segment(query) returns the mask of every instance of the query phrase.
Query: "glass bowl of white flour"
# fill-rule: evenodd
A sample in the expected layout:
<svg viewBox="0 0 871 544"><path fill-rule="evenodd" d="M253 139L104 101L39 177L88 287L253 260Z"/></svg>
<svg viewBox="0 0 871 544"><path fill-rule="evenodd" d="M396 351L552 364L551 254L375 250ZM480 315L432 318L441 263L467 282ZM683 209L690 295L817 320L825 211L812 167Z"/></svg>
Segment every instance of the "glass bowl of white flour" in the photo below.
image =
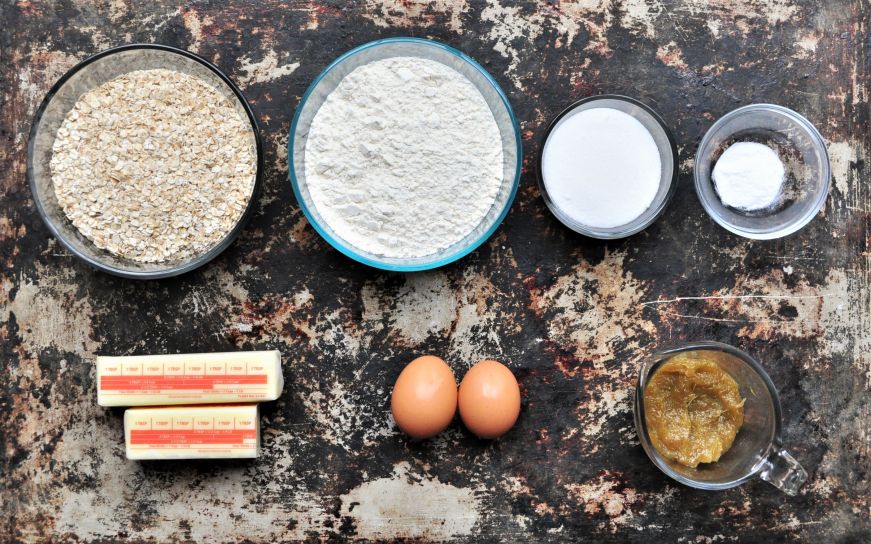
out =
<svg viewBox="0 0 871 544"><path fill-rule="evenodd" d="M463 257L489 238L507 214L518 187L522 161L521 134L507 97L490 74L465 54L438 42L413 38L393 38L367 43L340 56L317 77L303 97L293 118L288 145L289 176L297 201L314 229L337 250L360 262L383 270L416 271L439 267Z"/></svg>
<svg viewBox="0 0 871 544"><path fill-rule="evenodd" d="M697 194L706 212L720 225L731 232L747 238L762 240L775 239L794 233L811 221L825 204L830 185L831 170L825 142L816 128L804 117L788 108L771 104L753 104L733 110L715 122L702 139L695 158L694 178Z"/></svg>

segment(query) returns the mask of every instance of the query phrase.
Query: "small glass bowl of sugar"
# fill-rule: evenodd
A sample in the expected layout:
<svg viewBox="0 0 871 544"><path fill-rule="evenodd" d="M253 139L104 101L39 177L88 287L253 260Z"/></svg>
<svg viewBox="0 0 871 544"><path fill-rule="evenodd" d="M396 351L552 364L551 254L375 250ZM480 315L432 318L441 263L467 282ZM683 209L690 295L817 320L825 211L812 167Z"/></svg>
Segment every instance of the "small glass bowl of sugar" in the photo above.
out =
<svg viewBox="0 0 871 544"><path fill-rule="evenodd" d="M600 95L583 99L569 106L553 120L545 133L537 167L539 187L547 207L567 227L586 236L599 239L616 239L630 236L646 228L659 217L674 194L678 169L675 139L661 117L649 107L634 99L618 95Z"/></svg>
<svg viewBox="0 0 871 544"><path fill-rule="evenodd" d="M785 107L769 104L752 104L732 111L715 122L702 139L695 158L694 177L697 194L706 212L720 225L731 232L747 238L762 240L781 238L797 231L809 223L824 205L829 191L831 175L829 159L824 141L817 129L803 116Z"/></svg>

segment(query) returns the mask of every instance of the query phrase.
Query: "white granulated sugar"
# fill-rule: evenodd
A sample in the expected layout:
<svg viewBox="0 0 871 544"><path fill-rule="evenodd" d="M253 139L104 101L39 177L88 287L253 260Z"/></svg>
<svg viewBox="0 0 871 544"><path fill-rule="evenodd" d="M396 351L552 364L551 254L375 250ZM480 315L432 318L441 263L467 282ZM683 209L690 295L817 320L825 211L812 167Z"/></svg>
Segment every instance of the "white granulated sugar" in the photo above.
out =
<svg viewBox="0 0 871 544"><path fill-rule="evenodd" d="M613 108L602 107L588 109L569 114L558 123L548 136L542 158L542 176L547 193L558 208L575 221L585 226L597 228L613 228L628 224L643 214L651 205L659 189L661 176L661 157L655 141L646 127L631 115Z"/></svg>
<svg viewBox="0 0 871 544"><path fill-rule="evenodd" d="M754 142L738 142L728 147L716 163L712 173L715 189L724 205L743 210L750 211L767 208L777 202L781 194L785 175L784 165L775 151L763 144Z"/></svg>
<svg viewBox="0 0 871 544"><path fill-rule="evenodd" d="M305 151L305 175L311 197L322 218L341 239L358 249L388 258L413 258L433 254L463 239L479 225L497 198L503 174L503 156L500 132L486 101L474 85L460 73L436 61L414 57L392 57L360 66L344 77L317 112L311 124Z"/></svg>

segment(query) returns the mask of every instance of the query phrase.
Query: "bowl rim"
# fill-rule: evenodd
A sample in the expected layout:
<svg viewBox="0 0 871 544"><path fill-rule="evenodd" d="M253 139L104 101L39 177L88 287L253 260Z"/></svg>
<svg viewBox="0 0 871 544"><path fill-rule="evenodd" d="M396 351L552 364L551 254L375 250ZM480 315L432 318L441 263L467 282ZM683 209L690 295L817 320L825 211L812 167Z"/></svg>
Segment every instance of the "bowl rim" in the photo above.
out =
<svg viewBox="0 0 871 544"><path fill-rule="evenodd" d="M751 479L761 471L770 453L782 446L782 407L777 389L770 376L761 363L745 351L732 345L716 341L704 340L697 340L665 348L657 351L646 358L640 369L636 383L633 407L633 418L640 443L647 456L660 471L676 481L693 488L709 491L715 491L729 489L740 485ZM651 443L646 423L643 419L644 405L644 391L650 377L660 365L669 360L672 356L684 352L705 350L724 352L741 360L753 369L765 384L773 403L774 429L771 442L765 452L761 453L760 458L751 468L748 473L735 480L719 483L710 483L689 478L671 469Z"/></svg>
<svg viewBox="0 0 871 544"><path fill-rule="evenodd" d="M586 237L602 240L614 240L626 238L643 231L655 222L663 213L675 195L679 174L679 160L677 144L674 134L666 122L654 109L637 99L625 95L609 93L589 96L575 101L566 107L550 121L541 139L536 164L537 183L543 200L553 216L569 229ZM611 233L604 233L586 228L579 223L571 224L563 217L564 213L552 200L545 186L543 171L543 158L545 146L551 133L560 121L569 115L577 108L587 103L607 99L627 102L645 111L663 130L669 143L673 170L671 178L667 181L669 185L665 196L661 201L652 215L644 222L629 230Z"/></svg>
<svg viewBox="0 0 871 544"><path fill-rule="evenodd" d="M517 118L504 91L492 75L470 56L455 48L435 40L405 36L380 39L361 44L343 53L323 69L308 87L297 105L289 131L287 150L288 173L291 186L295 197L306 218L318 234L334 248L346 256L360 263L382 270L398 272L415 272L435 269L459 260L479 247L490 238L506 217L514 201L519 185L523 166L522 138ZM440 49L460 58L480 73L495 91L507 112L514 130L516 153L515 173L509 195L502 209L494 222L477 240L452 254L433 261L415 264L398 264L385 262L364 256L329 234L314 216L302 197L296 173L293 149L301 113L309 98L326 75L349 58L363 51L384 45L397 43L413 43Z"/></svg>
<svg viewBox="0 0 871 544"><path fill-rule="evenodd" d="M697 197L706 213L718 224L731 233L753 240L772 240L786 237L799 231L812 221L824 206L831 188L831 163L826 143L820 132L806 117L787 107L769 103L753 103L732 110L715 121L705 133L698 146L694 157L693 170L694 185ZM823 188L817 193L814 205L804 216L780 229L772 232L755 233L744 230L727 221L712 209L708 200L702 196L702 188L705 184L698 169L702 154L702 150L708 147L715 131L724 125L729 120L740 115L761 110L765 110L789 118L805 129L810 138L822 152L821 174L825 174Z"/></svg>
<svg viewBox="0 0 871 544"><path fill-rule="evenodd" d="M194 270L210 262L232 244L238 236L251 216L261 190L264 166L263 147L259 125L252 109L239 88L221 69L207 60L189 51L169 45L146 43L134 43L108 48L90 56L79 62L67 71L52 85L36 111L28 134L27 157L27 179L36 208L43 222L58 241L74 255L95 269L117 276L132 279L157 279L177 276ZM214 73L232 92L245 111L254 135L257 159L254 185L245 209L233 228L207 252L176 266L162 270L148 271L130 270L114 266L80 253L61 233L48 216L40 198L33 172L35 138L44 113L54 97L72 76L94 62L108 56L127 51L145 49L157 50L176 54L198 62Z"/></svg>

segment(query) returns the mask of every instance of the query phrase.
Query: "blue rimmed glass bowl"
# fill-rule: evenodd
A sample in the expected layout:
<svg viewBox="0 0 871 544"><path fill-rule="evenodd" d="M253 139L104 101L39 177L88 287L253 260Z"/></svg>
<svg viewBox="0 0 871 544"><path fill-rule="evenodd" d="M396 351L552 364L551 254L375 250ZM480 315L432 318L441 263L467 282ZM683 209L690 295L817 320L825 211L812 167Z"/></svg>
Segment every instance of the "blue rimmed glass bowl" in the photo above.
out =
<svg viewBox="0 0 871 544"><path fill-rule="evenodd" d="M522 147L520 130L508 99L495 80L475 61L460 51L435 41L415 38L391 38L366 43L347 52L331 63L312 83L302 98L293 118L288 141L288 166L291 185L302 210L313 227L328 243L347 256L367 265L386 270L411 272L437 268L459 259L474 250L490 237L506 215L517 191L522 165ZM503 175L501 187L492 206L479 225L460 241L433 254L412 258L391 258L361 250L339 237L318 211L307 187L305 175L305 149L310 126L319 108L344 77L358 67L378 60L401 56L419 57L442 63L465 76L479 91L489 106L501 134L503 150Z"/></svg>

